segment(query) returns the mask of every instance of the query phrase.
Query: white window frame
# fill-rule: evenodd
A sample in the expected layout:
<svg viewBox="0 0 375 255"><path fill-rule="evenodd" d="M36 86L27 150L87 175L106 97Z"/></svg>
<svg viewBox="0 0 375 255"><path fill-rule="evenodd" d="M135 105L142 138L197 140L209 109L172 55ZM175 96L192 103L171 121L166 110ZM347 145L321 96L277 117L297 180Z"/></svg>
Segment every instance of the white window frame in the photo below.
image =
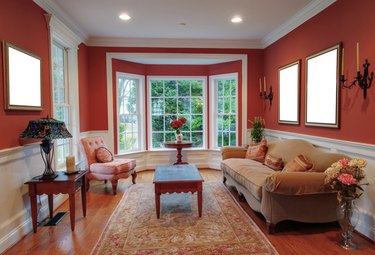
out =
<svg viewBox="0 0 375 255"><path fill-rule="evenodd" d="M147 76L147 99L148 107L147 111L148 121L148 151L155 151L166 150L163 148L152 148L152 111L151 106L152 108L151 95L151 81L154 80L201 80L203 89L203 96L202 94L204 104L203 109L203 144L201 148L189 148L189 150L198 150L207 149L207 134L208 136L207 121L207 76Z"/></svg>
<svg viewBox="0 0 375 255"><path fill-rule="evenodd" d="M71 146L70 155L77 157L76 163L79 163L81 159L79 155L80 128L79 113L79 97L78 74L78 45L83 41L81 39L57 18L53 15L45 14L46 21L50 31L50 46L51 82L51 111L54 112L53 88L52 79L53 75L52 70L52 46L54 41L56 42L66 49L67 58L66 65L67 66L66 73L66 79L68 94L68 99L70 106L70 112L69 116L70 120L70 127L67 128L73 137L69 139ZM54 160L54 169L59 171L67 169L66 168L65 164L56 165L56 157Z"/></svg>
<svg viewBox="0 0 375 255"><path fill-rule="evenodd" d="M239 131L241 124L239 121L239 105L238 103L240 99L239 96L238 72L234 73L231 73L216 75L209 76L209 81L210 81L209 85L210 103L210 149L218 150L219 149L217 141L217 122L218 122L216 114L216 106L218 102L218 96L216 90L218 80L228 80L228 79L236 81L236 98L237 102L236 107L236 138L237 136L236 143L237 147L240 141L238 140L239 135Z"/></svg>
<svg viewBox="0 0 375 255"><path fill-rule="evenodd" d="M53 77L54 73L52 68L52 89L53 113L53 117L57 119L56 106L64 107L64 110L67 110L68 120L63 120L68 130L71 130L71 108L69 100L69 89L68 76L69 78L68 69L68 50L58 42L55 40L52 41L52 47L55 46L59 47L63 52L64 77L64 97L65 95L64 103L60 104L55 103L54 99L55 91L55 86ZM62 139L64 140L59 146L57 142L62 142L56 140L54 144L55 145L54 150L55 167L58 169L62 169L65 165L65 161L58 163L58 156L57 158L58 152L59 147L64 148L67 144L69 153L67 156L71 154L73 148L71 139ZM53 52L51 55L52 61L53 66Z"/></svg>
<svg viewBox="0 0 375 255"><path fill-rule="evenodd" d="M145 105L143 100L145 99L145 76L121 72L116 72L116 111L117 125L116 129L117 135L117 151L119 155L127 153L131 153L144 151L146 146L146 141L145 136L146 132L145 110ZM125 151L120 151L120 143L119 114L118 116L119 108L119 102L117 92L118 84L118 80L120 77L137 80L138 81L137 92L137 102L138 124L138 146L139 150Z"/></svg>

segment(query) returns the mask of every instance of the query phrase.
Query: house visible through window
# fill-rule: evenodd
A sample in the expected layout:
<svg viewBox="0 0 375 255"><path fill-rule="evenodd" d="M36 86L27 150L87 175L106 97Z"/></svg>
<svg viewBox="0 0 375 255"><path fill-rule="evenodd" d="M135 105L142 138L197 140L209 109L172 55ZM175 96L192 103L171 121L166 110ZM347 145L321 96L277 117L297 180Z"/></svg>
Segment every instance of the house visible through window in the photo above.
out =
<svg viewBox="0 0 375 255"><path fill-rule="evenodd" d="M170 126L170 121L183 117L187 120L181 131L185 140L190 140L194 142L193 148L204 148L205 134L205 79L197 77L191 78L173 78L169 77L157 78L153 77L149 79L150 131L150 137L149 141L150 145L150 149L157 149L163 147L163 142L176 140L175 135L175 131Z"/></svg>
<svg viewBox="0 0 375 255"><path fill-rule="evenodd" d="M52 47L52 58L53 92L53 106L54 118L58 120L64 121L68 130L70 130L71 125L70 120L70 108L68 92L67 73L67 54L65 49L60 45L56 42L53 42ZM65 164L65 160L66 156L70 155L71 151L71 143L70 139L57 139L54 141L55 145L55 162L57 168L62 168Z"/></svg>

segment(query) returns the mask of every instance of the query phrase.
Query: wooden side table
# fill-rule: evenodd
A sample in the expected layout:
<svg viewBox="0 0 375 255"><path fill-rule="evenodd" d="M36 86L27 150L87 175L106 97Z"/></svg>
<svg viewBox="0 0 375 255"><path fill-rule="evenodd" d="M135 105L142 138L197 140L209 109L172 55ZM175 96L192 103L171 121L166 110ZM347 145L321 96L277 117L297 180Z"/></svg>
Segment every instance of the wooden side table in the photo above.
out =
<svg viewBox="0 0 375 255"><path fill-rule="evenodd" d="M182 159L182 148L187 148L192 147L193 143L194 142L186 141L179 142L173 141L169 141L171 142L165 142L163 143L166 148L176 148L177 150L177 160L174 164L174 165L183 164L190 164L187 162L183 162Z"/></svg>
<svg viewBox="0 0 375 255"><path fill-rule="evenodd" d="M57 178L50 180L39 180L39 176L35 177L29 181L25 183L29 185L29 193L31 205L32 220L33 228L33 232L36 233L37 231L37 195L48 194L48 201L50 218L53 218L53 194L57 194L61 193L65 194L69 194L69 204L70 214L71 228L74 232L75 222L75 194L78 189L81 188L81 194L83 213L84 218L86 215L86 171L78 171L78 173L70 175L67 175L59 171Z"/></svg>

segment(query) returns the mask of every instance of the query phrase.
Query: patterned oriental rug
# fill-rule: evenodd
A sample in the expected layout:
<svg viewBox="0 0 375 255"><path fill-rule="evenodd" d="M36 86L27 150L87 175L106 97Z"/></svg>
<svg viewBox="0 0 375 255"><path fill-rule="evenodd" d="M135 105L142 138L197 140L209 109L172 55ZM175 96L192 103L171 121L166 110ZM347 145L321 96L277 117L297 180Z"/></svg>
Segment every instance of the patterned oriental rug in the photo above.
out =
<svg viewBox="0 0 375 255"><path fill-rule="evenodd" d="M132 185L126 192L110 219L92 254L129 254L165 255L176 254L180 255L201 254L234 254L238 255L253 254L279 254L258 227L237 203L225 186L220 182L204 182L203 193L203 216L198 218L197 197L196 193L165 194L161 196L161 215L159 221L156 217L154 188L154 184L140 184Z"/></svg>

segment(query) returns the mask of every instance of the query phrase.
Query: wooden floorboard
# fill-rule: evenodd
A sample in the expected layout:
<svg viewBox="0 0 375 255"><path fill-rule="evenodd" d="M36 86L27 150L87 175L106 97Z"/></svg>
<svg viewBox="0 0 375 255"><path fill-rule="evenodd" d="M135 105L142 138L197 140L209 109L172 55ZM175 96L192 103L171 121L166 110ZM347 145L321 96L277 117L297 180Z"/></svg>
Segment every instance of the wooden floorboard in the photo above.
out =
<svg viewBox="0 0 375 255"><path fill-rule="evenodd" d="M90 192L87 193L87 216L83 219L79 192L76 196L76 223L74 233L70 228L70 222L68 213L56 227L38 227L38 231L36 234L30 233L15 245L3 254L9 255L12 254L36 254L40 255L49 254L90 254L92 250L95 246L112 213L115 209L123 195L131 185L131 178L124 180L120 180L117 195L113 197L110 183L94 182L90 182ZM347 251L338 246L337 242L340 240L340 229L337 224L306 224L287 221L281 223L277 225L277 233L270 235L266 232L266 226L265 221L261 214L255 212L248 206L246 202L240 202L237 197L235 189L229 187L229 189L239 203L246 212L256 223L269 239L276 248L280 255L316 255L353 254L362 255L369 254L375 254L375 243L364 237L356 233L354 239L358 246L358 249L354 251ZM201 169L200 171L205 181L222 181L222 171L206 169ZM151 171L138 172L137 183L151 183L155 172ZM69 211L69 204L66 200L55 212L65 211Z"/></svg>

